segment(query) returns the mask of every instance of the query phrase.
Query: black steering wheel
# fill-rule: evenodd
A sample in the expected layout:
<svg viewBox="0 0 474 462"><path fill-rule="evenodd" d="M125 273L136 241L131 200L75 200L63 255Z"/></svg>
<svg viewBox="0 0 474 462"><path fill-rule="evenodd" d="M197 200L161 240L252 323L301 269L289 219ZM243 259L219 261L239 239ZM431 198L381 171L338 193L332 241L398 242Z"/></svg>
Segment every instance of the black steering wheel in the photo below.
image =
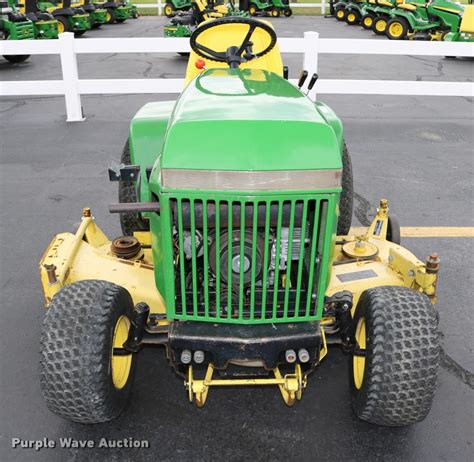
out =
<svg viewBox="0 0 474 462"><path fill-rule="evenodd" d="M251 18L237 17L225 17L210 21L198 27L193 33L190 39L190 45L193 51L200 56L207 59L219 62L226 62L232 68L237 68L242 62L246 62L263 56L271 51L275 46L277 41L277 37L273 28L266 23ZM243 24L249 26L248 32L240 45L231 46L224 51L219 51L211 49L199 43L198 39L201 34L209 29L229 24ZM270 39L269 44L266 48L256 53L252 51L253 43L251 39L256 29L261 29L267 33Z"/></svg>

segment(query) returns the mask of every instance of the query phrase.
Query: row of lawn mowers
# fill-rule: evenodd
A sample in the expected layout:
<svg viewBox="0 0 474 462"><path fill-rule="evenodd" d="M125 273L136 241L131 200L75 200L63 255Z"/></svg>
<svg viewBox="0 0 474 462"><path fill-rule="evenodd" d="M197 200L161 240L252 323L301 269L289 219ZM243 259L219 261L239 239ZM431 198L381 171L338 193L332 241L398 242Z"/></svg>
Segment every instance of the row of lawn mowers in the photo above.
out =
<svg viewBox="0 0 474 462"><path fill-rule="evenodd" d="M406 39L427 40L466 41L470 42L474 41L474 6L448 0L413 0L408 2L404 0L340 0L331 3L330 10L331 16L350 25L361 25L364 29L371 30L378 35L385 35L392 40L402 40Z"/></svg>
<svg viewBox="0 0 474 462"><path fill-rule="evenodd" d="M57 39L59 33L73 32L77 38L82 35L88 30L99 27L104 24L122 23L130 18L137 18L139 14L136 6L132 4L130 0L119 0L115 1L101 0L78 0L74 3L70 0L47 1L25 0L23 4L18 4L16 0L0 0L0 33L4 40L51 39ZM4 55L5 60L14 63L19 63L28 59L29 55Z"/></svg>
<svg viewBox="0 0 474 462"><path fill-rule="evenodd" d="M289 5L289 0L239 0L239 5L237 9L232 2L231 9L237 10L241 12L246 12L251 16L266 16L277 17L282 16L289 17L292 15L292 11ZM171 18L180 13L189 13L193 8L193 0L167 0L164 8L164 12L166 16ZM229 3L223 0L218 0L214 2L208 2L211 8L215 6L224 6Z"/></svg>

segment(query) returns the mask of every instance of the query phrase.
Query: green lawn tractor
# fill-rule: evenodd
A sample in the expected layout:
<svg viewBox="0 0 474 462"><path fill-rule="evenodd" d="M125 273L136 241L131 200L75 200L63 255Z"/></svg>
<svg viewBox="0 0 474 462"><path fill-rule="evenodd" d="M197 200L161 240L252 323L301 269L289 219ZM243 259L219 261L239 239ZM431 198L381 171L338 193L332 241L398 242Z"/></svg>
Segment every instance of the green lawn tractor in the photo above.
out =
<svg viewBox="0 0 474 462"><path fill-rule="evenodd" d="M53 15L49 13L40 11L37 6L36 0L25 0L19 7L20 11L27 16L27 18L33 22L35 37L35 39L58 39L58 21L55 20Z"/></svg>
<svg viewBox="0 0 474 462"><path fill-rule="evenodd" d="M52 14L54 18L58 21L58 33L67 32L74 32L74 35L78 37L84 34L87 30L91 29L91 23L90 16L81 8L73 8L71 5L71 0L63 0L58 2L38 1L37 5L40 11Z"/></svg>
<svg viewBox="0 0 474 462"><path fill-rule="evenodd" d="M268 14L273 17L279 17L280 13L279 7L275 6L274 0L251 0L248 7L248 12L251 16L264 15ZM278 4L282 5L284 3L280 0L277 0Z"/></svg>
<svg viewBox="0 0 474 462"><path fill-rule="evenodd" d="M474 41L474 5L465 6L460 26L458 30L448 32L443 38L444 41L466 42L470 42Z"/></svg>
<svg viewBox="0 0 474 462"><path fill-rule="evenodd" d="M190 12L186 14L179 14L172 18L170 24L164 26L164 37L191 37L192 33L201 22L228 16L237 17L244 17L249 16L247 12L238 10L232 2L225 4L204 0L192 0L192 8ZM187 56L187 53L181 54Z"/></svg>
<svg viewBox="0 0 474 462"><path fill-rule="evenodd" d="M131 18L136 19L140 16L138 8L131 0L124 0L124 5L129 9L129 13Z"/></svg>
<svg viewBox="0 0 474 462"><path fill-rule="evenodd" d="M374 16L372 25L372 29L375 34L380 35L385 35L387 24L390 18L390 14L392 10L397 6L397 0L376 0L377 7L373 11Z"/></svg>
<svg viewBox="0 0 474 462"><path fill-rule="evenodd" d="M429 3L418 4L414 3L406 4L405 3L399 4L390 13L390 18L387 22L386 34L389 39L394 40L413 39L436 40L442 40L448 33L461 35L461 24L463 21L464 5L447 0L434 0ZM473 22L471 14L468 13L463 27L469 29L469 22ZM472 11L472 5L467 9Z"/></svg>
<svg viewBox="0 0 474 462"><path fill-rule="evenodd" d="M80 8L85 11L89 15L90 19L91 27L95 29L100 27L102 25L107 23L107 10L96 5L90 2L92 0L79 0L77 3L70 5L74 8Z"/></svg>
<svg viewBox="0 0 474 462"><path fill-rule="evenodd" d="M373 19L375 16L375 10L377 7L376 0L371 0L367 1L361 0L357 0L346 3L345 7L340 14L347 24L352 25L360 24L363 28L368 29L372 29Z"/></svg>
<svg viewBox="0 0 474 462"><path fill-rule="evenodd" d="M122 1L117 2L111 1L92 0L93 4L94 4L98 7L106 10L107 24L122 23L129 19L133 17L133 9L124 2Z"/></svg>
<svg viewBox="0 0 474 462"><path fill-rule="evenodd" d="M4 40L26 40L35 38L35 34L33 22L27 18L25 14L19 12L17 8L14 0L0 1L0 28L1 38ZM19 63L23 62L29 58L29 55L3 55L4 58L11 63Z"/></svg>
<svg viewBox="0 0 474 462"><path fill-rule="evenodd" d="M177 12L187 12L191 9L192 5L192 1L190 0L173 0L171 1L166 3L164 9L164 14L169 18L173 17L175 16Z"/></svg>
<svg viewBox="0 0 474 462"><path fill-rule="evenodd" d="M228 387L228 393L236 393L239 386L276 386L288 407L301 399L313 370L329 355L329 348L340 348L347 353L351 401L356 416L377 425L404 426L423 420L430 410L435 390L440 351L436 311L434 307L439 259L434 253L424 263L400 245L400 227L383 199L367 232L351 234L352 200L352 170L341 121L325 103L311 101L305 94L318 80L315 73L306 84L304 72L297 88L288 82L272 24L251 18L226 17L202 23L192 35L185 89L176 101L148 103L134 116L121 162L109 170L110 179L119 181L119 203L110 205L110 211L123 214L123 236L109 241L87 207L76 232L56 235L39 263L47 309L41 333L40 378L42 394L50 410L66 419L83 423L100 423L117 417L128 403L140 348L163 346L174 371L185 383L188 399L200 407L206 403L211 387Z"/></svg>

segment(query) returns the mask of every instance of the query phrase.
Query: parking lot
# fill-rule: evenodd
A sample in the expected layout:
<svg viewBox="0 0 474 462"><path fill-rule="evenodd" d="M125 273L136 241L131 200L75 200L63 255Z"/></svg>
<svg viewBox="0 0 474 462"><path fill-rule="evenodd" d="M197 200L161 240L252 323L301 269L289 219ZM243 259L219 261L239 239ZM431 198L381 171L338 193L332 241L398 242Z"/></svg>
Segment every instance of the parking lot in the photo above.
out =
<svg viewBox="0 0 474 462"><path fill-rule="evenodd" d="M247 460L301 460L472 461L473 385L474 357L472 353L473 239L462 237L406 238L402 243L422 260L435 250L443 261L438 288L438 304L443 350L438 389L432 411L424 422L409 428L380 428L356 420L351 412L346 357L335 347L311 377L301 403L286 409L276 388L211 389L206 407L199 409L188 403L182 381L173 374L163 350L150 348L140 352L131 406L117 421L92 427L69 423L50 413L42 402L37 371L39 334L44 310L37 263L55 233L72 230L84 206L90 206L100 226L112 237L120 235L118 217L107 213L108 204L116 201L116 184L108 182L107 168L112 160L118 160L134 113L148 101L176 98L172 95L111 95L82 97L86 121L66 124L63 97L3 98L0 102L0 252L1 322L0 460ZM319 98L333 108L344 123L346 140L352 157L356 197L353 226L367 225L380 198L386 197L403 226L450 227L474 227L473 189L474 141L472 98L444 97L323 95ZM473 80L473 60L406 56L322 55L319 60L320 78L468 81ZM130 78L183 77L186 59L168 54L80 55L80 78ZM150 441L150 449L27 450L10 448L12 437L30 439L72 437L80 439L127 438ZM320 17L295 17L272 20L280 37L299 37L307 30L317 30L323 38L368 38L386 40L364 30ZM61 77L58 56L33 56L25 64L12 66L0 58L0 80L53 80ZM161 37L165 18L146 17L86 33L88 37ZM293 78L301 71L301 56L283 56ZM198 143L212 143L203 138Z"/></svg>

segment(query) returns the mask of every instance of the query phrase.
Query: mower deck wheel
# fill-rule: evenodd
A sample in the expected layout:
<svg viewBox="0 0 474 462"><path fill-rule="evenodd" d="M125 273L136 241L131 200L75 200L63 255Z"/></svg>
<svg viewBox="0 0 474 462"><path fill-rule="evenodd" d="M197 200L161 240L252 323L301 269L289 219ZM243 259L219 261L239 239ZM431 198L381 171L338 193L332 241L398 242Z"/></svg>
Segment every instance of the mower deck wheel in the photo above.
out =
<svg viewBox="0 0 474 462"><path fill-rule="evenodd" d="M345 11L343 7L341 9L341 7L335 10L335 16L338 21L344 21L345 19Z"/></svg>
<svg viewBox="0 0 474 462"><path fill-rule="evenodd" d="M115 23L117 14L114 8L107 8L106 17L106 22L107 24L111 24Z"/></svg>
<svg viewBox="0 0 474 462"><path fill-rule="evenodd" d="M374 424L386 426L406 426L423 420L427 415L431 407L436 386L440 352L437 313L426 295L406 287L384 286L366 290L362 295L357 306L353 321L355 332L356 347L349 361L349 377L353 410L358 418Z"/></svg>
<svg viewBox="0 0 474 462"><path fill-rule="evenodd" d="M132 298L126 289L106 281L96 280L84 280L64 287L55 295L43 321L40 349L40 383L43 396L49 409L62 417L72 421L89 424L93 424L107 421L119 416L126 406L130 396L134 372L134 359L132 355L117 354L114 349L122 348L127 339L133 308Z"/></svg>
<svg viewBox="0 0 474 462"><path fill-rule="evenodd" d="M374 20L372 28L373 32L378 35L385 35L386 30L387 26L387 18L385 17L378 17L374 19Z"/></svg>
<svg viewBox="0 0 474 462"><path fill-rule="evenodd" d="M254 4L251 4L248 11L251 16L255 16L258 12L259 11L258 7Z"/></svg>
<svg viewBox="0 0 474 462"><path fill-rule="evenodd" d="M171 3L166 3L164 8L164 12L167 17L170 18L175 16L176 12L174 5Z"/></svg>
<svg viewBox="0 0 474 462"><path fill-rule="evenodd" d="M350 11L345 13L345 22L349 25L355 25L359 23L360 19L360 14L356 11Z"/></svg>
<svg viewBox="0 0 474 462"><path fill-rule="evenodd" d="M138 213L124 213L120 215L120 221L123 235L132 236L135 231L149 231L149 223L142 218ZM137 202L137 196L135 186L133 182L120 181L119 184L119 202L124 203ZM130 165L131 163L129 141L128 139L122 151L121 162L126 165Z"/></svg>
<svg viewBox="0 0 474 462"><path fill-rule="evenodd" d="M387 23L386 32L387 37L391 40L402 40L406 39L409 31L409 26L408 21L404 18L393 18Z"/></svg>
<svg viewBox="0 0 474 462"><path fill-rule="evenodd" d="M374 20L374 16L369 14L365 14L361 19L361 24L364 29L369 30L372 28Z"/></svg>
<svg viewBox="0 0 474 462"><path fill-rule="evenodd" d="M55 18L58 22L58 33L68 32L72 31L68 20L67 17L63 16L56 16Z"/></svg>

